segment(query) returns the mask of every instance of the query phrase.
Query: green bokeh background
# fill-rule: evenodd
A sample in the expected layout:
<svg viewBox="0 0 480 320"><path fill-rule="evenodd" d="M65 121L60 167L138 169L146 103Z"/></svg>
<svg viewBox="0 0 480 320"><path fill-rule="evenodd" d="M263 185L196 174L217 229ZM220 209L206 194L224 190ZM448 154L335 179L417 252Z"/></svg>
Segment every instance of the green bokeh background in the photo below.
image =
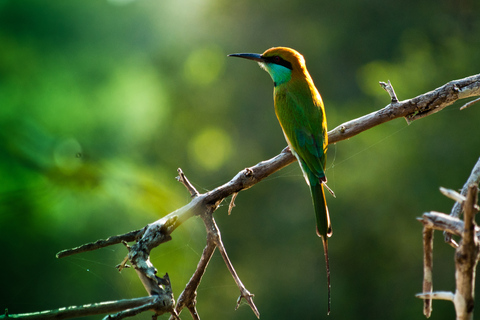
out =
<svg viewBox="0 0 480 320"><path fill-rule="evenodd" d="M329 128L388 105L389 97L377 84L390 79L400 99L412 98L452 80L480 72L480 2L474 0L448 1L324 1L118 0L26 1L0 0L0 241L2 245L0 311L8 307L11 313L30 312L65 306L143 296L145 292L133 269L118 273L114 267L125 257L126 249L121 245L58 260L54 256L57 251L140 228L189 202L189 193L174 179L179 166L201 193L224 183L242 169L279 154L286 144L273 112L272 84L268 75L251 62L225 57L233 52L262 52L271 46L291 46L304 54L311 74L325 101ZM422 302L414 297L422 285L422 226L414 219L429 210L449 212L453 203L438 192L438 187L461 188L480 154L480 108L475 106L460 112L461 101L432 116L408 125L400 118L329 147L327 177L338 198L327 198L335 231L330 243L332 283L332 312L328 319L423 319ZM297 164L293 164L239 195L232 215L227 215L227 202L215 213L228 253L241 279L254 296L262 319L326 319L326 283L321 242L314 233L314 217L309 193ZM176 299L196 267L206 239L202 221L191 219L174 232L172 241L152 251L151 259L160 274L170 273ZM238 290L217 251L198 290L198 311L203 319L256 319L246 304L234 311ZM454 290L453 250L436 234L434 256L434 290ZM453 319L455 311L451 302L434 302L433 319ZM150 320L150 313L135 317ZM181 318L190 319L188 311Z"/></svg>

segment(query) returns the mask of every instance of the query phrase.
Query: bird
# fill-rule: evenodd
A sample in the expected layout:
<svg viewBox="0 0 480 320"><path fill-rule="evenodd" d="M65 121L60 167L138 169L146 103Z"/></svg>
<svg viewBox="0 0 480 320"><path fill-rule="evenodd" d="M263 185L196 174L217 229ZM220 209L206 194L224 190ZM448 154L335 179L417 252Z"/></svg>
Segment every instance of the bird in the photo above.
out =
<svg viewBox="0 0 480 320"><path fill-rule="evenodd" d="M331 304L331 291L328 246L328 238L332 236L332 228L325 196L324 186L334 195L332 191L326 185L327 179L325 174L328 139L326 115L323 101L307 69L303 55L293 49L286 47L272 47L261 54L253 53L236 53L227 55L231 57L237 57L255 61L271 76L274 86L274 106L275 112L291 152L297 159L307 184L310 188L316 219L316 233L322 240L326 265L328 298L328 310L326 314L330 314Z"/></svg>

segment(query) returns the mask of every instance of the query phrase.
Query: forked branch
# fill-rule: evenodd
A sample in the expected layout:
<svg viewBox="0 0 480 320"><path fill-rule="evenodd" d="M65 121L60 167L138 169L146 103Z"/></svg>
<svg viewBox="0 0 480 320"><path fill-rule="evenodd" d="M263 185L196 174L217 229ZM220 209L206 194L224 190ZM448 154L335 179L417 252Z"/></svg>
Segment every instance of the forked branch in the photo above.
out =
<svg viewBox="0 0 480 320"><path fill-rule="evenodd" d="M449 300L453 302L455 307L457 320L469 320L473 318L475 271L480 254L480 229L475 222L475 216L478 211L478 183L473 183L468 186L466 197L452 190L442 188L442 193L460 203L464 212L464 221L459 220L457 217L436 212L425 213L419 220L424 224L423 239L424 237L424 272L423 293L416 296L424 300L424 313L427 318L430 317L432 310L432 299L436 299ZM456 289L455 293L451 292L433 292L432 270L433 248L433 233L434 229L444 231L461 237L461 241L456 249L455 256L455 269Z"/></svg>

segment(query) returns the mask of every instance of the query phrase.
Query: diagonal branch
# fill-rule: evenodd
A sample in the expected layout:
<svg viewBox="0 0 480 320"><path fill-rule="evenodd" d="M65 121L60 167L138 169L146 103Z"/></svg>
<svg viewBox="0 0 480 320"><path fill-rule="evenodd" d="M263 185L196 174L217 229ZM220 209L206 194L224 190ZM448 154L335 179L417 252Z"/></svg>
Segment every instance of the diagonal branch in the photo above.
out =
<svg viewBox="0 0 480 320"><path fill-rule="evenodd" d="M57 258L61 258L76 254L96 250L108 246L125 242L131 242L137 240L142 236L145 229L139 229L141 230L136 230L120 235L112 236L104 240L103 239L93 242L81 245L81 246L74 248L63 250L57 253L56 256Z"/></svg>
<svg viewBox="0 0 480 320"><path fill-rule="evenodd" d="M161 297L155 296L148 296L139 298L95 303L78 306L72 306L65 308L61 308L53 310L48 310L37 312L21 314L9 315L7 311L5 315L0 315L0 319L12 319L35 320L55 320L66 319L90 316L122 311L134 308L141 308L146 306L150 309L154 308L159 310L166 307L165 301L163 301Z"/></svg>
<svg viewBox="0 0 480 320"><path fill-rule="evenodd" d="M409 123L437 112L452 104L457 100L475 96L480 96L480 73L466 78L452 81L434 90L418 96L414 98L398 102L393 102L384 108L343 124L330 131L328 137L329 143L333 143L353 137L353 136L378 125L403 116Z"/></svg>
<svg viewBox="0 0 480 320"><path fill-rule="evenodd" d="M260 319L260 314L256 306L253 301L254 295L249 292L244 285L240 279L233 266L228 256L225 248L222 241L221 237L221 233L212 215L206 215L203 217L207 229L208 235L213 241L218 248L227 267L232 276L240 291L240 295L237 301L236 309L238 309L242 299L245 299L249 305L256 316Z"/></svg>
<svg viewBox="0 0 480 320"><path fill-rule="evenodd" d="M195 271L182 293L179 296L175 310L179 314L184 307L188 308L193 319L195 320L200 319L196 310L196 302L197 290L202 278L205 273L206 269L213 254L216 248L215 244L211 237L207 237L207 244L203 252L199 262ZM170 317L170 320L173 320L173 317Z"/></svg>
<svg viewBox="0 0 480 320"><path fill-rule="evenodd" d="M480 157L477 162L474 166L467 180L462 189L460 194L463 196L467 196L468 189L471 184L476 184L477 186L480 182ZM462 203L457 201L452 208L451 213L450 211L450 216L455 217L459 217L462 211ZM451 234L447 232L444 232L444 242L451 244L455 249L458 245L452 238Z"/></svg>

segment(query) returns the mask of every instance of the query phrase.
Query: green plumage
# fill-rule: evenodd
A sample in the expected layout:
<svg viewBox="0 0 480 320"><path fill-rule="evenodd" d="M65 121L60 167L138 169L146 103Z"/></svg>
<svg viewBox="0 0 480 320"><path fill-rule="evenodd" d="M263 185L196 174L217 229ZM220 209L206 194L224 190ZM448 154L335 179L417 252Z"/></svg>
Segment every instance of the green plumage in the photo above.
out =
<svg viewBox="0 0 480 320"><path fill-rule="evenodd" d="M327 145L325 137L326 133L326 124L325 117L321 100L317 102L313 99L315 93L312 93L307 82L296 81L292 78L290 81L275 87L274 95L275 109L276 114L284 133L286 139L293 153L297 158L301 167L307 183L310 187L313 202L316 215L317 233L325 239L331 234L331 228L322 184L326 181L324 169L326 164L326 151Z"/></svg>

